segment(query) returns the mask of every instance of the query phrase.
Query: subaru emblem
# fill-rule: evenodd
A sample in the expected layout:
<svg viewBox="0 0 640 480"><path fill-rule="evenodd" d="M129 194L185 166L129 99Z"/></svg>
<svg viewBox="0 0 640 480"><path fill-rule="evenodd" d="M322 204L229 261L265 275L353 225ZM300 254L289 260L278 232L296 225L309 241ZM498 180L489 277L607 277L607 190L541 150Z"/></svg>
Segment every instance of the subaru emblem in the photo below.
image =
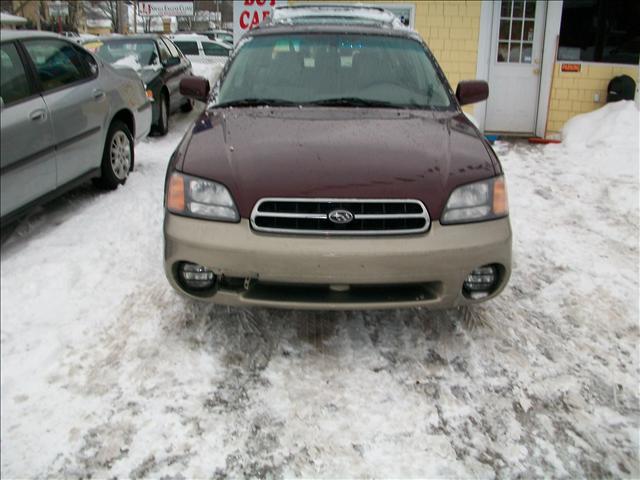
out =
<svg viewBox="0 0 640 480"><path fill-rule="evenodd" d="M354 215L350 211L342 209L332 210L328 215L328 219L332 222L336 224L345 224L349 223L354 219Z"/></svg>

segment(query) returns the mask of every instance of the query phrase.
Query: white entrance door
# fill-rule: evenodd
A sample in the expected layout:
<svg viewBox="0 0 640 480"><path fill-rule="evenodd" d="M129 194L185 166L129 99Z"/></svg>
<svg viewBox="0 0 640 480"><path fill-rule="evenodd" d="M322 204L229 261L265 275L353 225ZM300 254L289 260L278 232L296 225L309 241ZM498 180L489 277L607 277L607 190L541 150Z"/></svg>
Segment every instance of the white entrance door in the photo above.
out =
<svg viewBox="0 0 640 480"><path fill-rule="evenodd" d="M485 124L485 131L520 133L534 133L539 95L542 51L546 2L502 0L493 2L493 18L491 52L489 70L489 88L490 94L487 102Z"/></svg>

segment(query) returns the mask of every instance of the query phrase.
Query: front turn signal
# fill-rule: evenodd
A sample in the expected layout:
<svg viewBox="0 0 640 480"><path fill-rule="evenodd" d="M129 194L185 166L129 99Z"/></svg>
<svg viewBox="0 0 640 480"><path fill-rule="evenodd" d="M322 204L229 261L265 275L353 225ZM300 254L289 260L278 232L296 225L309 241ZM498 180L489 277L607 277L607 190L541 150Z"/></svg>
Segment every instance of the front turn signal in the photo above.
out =
<svg viewBox="0 0 640 480"><path fill-rule="evenodd" d="M492 209L494 215L498 216L502 216L508 214L508 202L506 186L505 182L504 177L499 177L495 179L493 186L493 205Z"/></svg>
<svg viewBox="0 0 640 480"><path fill-rule="evenodd" d="M185 211L185 183L184 178L181 174L175 173L170 176L167 193L166 202L168 210L178 213Z"/></svg>

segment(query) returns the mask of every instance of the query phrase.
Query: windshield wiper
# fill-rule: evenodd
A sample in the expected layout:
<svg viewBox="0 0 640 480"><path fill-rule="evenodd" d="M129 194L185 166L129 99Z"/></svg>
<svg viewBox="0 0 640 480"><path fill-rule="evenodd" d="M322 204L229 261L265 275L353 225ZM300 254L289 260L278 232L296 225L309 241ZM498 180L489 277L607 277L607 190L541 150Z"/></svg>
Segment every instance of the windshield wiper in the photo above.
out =
<svg viewBox="0 0 640 480"><path fill-rule="evenodd" d="M406 108L406 106L387 101L368 99L357 97L338 97L336 98L321 99L304 103L304 105L331 106L343 106L370 107L393 108Z"/></svg>
<svg viewBox="0 0 640 480"><path fill-rule="evenodd" d="M281 99L252 98L247 98L220 103L214 106L217 108L232 107L243 107L266 106L292 106L299 105L299 103Z"/></svg>

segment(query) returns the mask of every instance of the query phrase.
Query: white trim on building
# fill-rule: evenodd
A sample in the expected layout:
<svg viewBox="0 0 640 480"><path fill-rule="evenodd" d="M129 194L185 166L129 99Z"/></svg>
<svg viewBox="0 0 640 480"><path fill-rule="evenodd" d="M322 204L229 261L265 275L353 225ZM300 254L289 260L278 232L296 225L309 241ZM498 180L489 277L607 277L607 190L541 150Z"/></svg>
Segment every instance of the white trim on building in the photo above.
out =
<svg viewBox="0 0 640 480"><path fill-rule="evenodd" d="M563 3L562 1L554 1L552 2L547 2L547 8L545 24L545 31L542 62L541 69L541 79L538 110L535 133L538 137L544 137L546 133L546 128L554 67L556 62L555 62L557 46L559 38Z"/></svg>

